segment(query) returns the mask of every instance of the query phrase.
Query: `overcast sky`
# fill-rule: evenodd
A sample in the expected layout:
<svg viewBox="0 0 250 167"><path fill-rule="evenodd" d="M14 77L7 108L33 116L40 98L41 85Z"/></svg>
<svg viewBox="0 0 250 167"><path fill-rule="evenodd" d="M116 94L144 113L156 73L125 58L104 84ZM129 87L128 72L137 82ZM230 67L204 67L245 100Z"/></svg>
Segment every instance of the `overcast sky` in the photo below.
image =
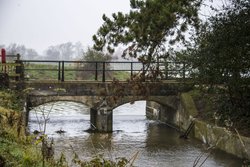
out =
<svg viewBox="0 0 250 167"><path fill-rule="evenodd" d="M109 17L112 13L120 11L127 13L130 8L130 0L0 0L0 44L8 45L11 43L23 44L28 48L32 48L41 53L50 46L68 42L72 42L74 43L80 41L84 47L92 46L92 35L94 35L102 24L102 16L105 12ZM203 9L203 14L209 15L210 13ZM227 0L215 0L214 3L222 2ZM211 0L207 0L209 4L206 6L211 6Z"/></svg>
<svg viewBox="0 0 250 167"><path fill-rule="evenodd" d="M23 44L28 48L33 48L41 54L48 46L55 45L67 42L72 42L74 43L80 41L85 46L90 46L93 44L92 39L92 35L94 35L102 24L102 16L104 13L110 16L112 13L120 11L125 12L129 12L130 7L129 4L129 0L0 0L0 44L8 45L11 43Z"/></svg>

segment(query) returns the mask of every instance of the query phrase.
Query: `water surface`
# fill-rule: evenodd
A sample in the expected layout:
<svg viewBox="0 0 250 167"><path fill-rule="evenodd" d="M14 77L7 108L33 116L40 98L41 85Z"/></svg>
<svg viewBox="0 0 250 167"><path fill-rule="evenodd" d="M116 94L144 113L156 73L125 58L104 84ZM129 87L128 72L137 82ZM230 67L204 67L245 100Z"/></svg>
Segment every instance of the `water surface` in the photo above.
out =
<svg viewBox="0 0 250 167"><path fill-rule="evenodd" d="M206 157L207 159L203 165L205 167L241 167L241 160L235 157L216 150L210 154L206 151L207 147L197 140L192 139L184 140L179 138L180 133L164 124L155 121L147 120L145 116L145 101L139 101L134 104L126 104L113 110L113 127L114 133L88 133L84 131L90 127L90 121L89 108L82 104L71 102L61 102L51 103L38 107L30 113L30 120L29 125L30 131L39 130L39 125L38 120L45 121L40 111L45 111L45 115L50 113L47 125L46 132L49 136L54 138L55 142L55 146L57 157L62 151L66 154L68 159L72 158L73 151L77 153L81 159L89 159L95 155L102 154L107 158L114 160L119 157L125 157L129 158L139 152L135 162L135 166L146 167L192 167L196 159L201 155L200 165ZM55 132L59 130L67 131L60 135Z"/></svg>

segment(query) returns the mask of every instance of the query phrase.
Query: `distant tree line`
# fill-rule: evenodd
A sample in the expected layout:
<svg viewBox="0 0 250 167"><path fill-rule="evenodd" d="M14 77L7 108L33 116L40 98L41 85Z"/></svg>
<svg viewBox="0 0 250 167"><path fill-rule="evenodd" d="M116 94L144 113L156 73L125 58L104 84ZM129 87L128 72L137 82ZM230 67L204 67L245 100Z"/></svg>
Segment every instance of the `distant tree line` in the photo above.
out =
<svg viewBox="0 0 250 167"><path fill-rule="evenodd" d="M74 44L72 42L68 42L66 43L59 44L57 45L50 46L41 54L43 55L39 54L38 53L35 49L29 48L22 44L18 44L14 43L7 45L0 45L0 48L5 48L8 55L14 55L19 54L21 55L21 59L26 60L72 60L81 58L83 55L84 49L81 43L79 42L78 42Z"/></svg>
<svg viewBox="0 0 250 167"><path fill-rule="evenodd" d="M5 48L6 50L7 55L13 55L20 54L22 57L22 59L32 59L30 60L37 58L39 55L35 49L30 48L26 48L25 45L19 45L15 43L13 43L7 46L4 45L0 45L0 48Z"/></svg>
<svg viewBox="0 0 250 167"><path fill-rule="evenodd" d="M21 59L26 60L62 60L69 61L76 60L97 61L109 60L114 59L118 59L119 56L121 51L119 51L111 56L111 54L107 54L99 52L94 51L89 46L85 49L81 43L82 42L71 43L73 42L66 42L68 43L64 43L56 45L50 46L41 54L38 53L35 49L29 48L22 44L18 44L14 43L7 45L1 45L0 43L0 49L5 48L8 55L14 55L19 54L21 55Z"/></svg>

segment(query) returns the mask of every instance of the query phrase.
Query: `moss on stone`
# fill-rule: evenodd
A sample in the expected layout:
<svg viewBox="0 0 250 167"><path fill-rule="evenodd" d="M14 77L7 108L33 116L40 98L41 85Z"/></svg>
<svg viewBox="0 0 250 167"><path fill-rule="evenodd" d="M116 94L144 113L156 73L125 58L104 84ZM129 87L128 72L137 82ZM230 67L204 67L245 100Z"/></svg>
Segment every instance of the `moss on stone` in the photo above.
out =
<svg viewBox="0 0 250 167"><path fill-rule="evenodd" d="M181 102L186 112L188 112L189 115L193 117L197 116L198 112L196 108L195 104L191 96L187 93L182 93L181 96Z"/></svg>

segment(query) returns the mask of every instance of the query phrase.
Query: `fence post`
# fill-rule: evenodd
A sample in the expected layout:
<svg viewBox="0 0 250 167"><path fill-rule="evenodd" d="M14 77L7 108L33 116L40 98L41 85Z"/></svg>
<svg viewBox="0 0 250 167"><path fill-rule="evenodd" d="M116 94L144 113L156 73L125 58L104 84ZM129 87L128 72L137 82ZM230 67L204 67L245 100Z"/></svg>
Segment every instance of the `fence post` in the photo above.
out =
<svg viewBox="0 0 250 167"><path fill-rule="evenodd" d="M105 62L103 62L103 71L102 82L105 82Z"/></svg>
<svg viewBox="0 0 250 167"><path fill-rule="evenodd" d="M185 75L186 69L185 70L186 66L185 62L183 62L183 79L185 79Z"/></svg>
<svg viewBox="0 0 250 167"><path fill-rule="evenodd" d="M159 56L158 54L157 56L157 71L159 72L160 67Z"/></svg>
<svg viewBox="0 0 250 167"><path fill-rule="evenodd" d="M1 49L1 52L2 64L5 64L6 62L6 50L5 49ZM2 70L4 71L5 74L6 72L6 66L5 67L4 65Z"/></svg>
<svg viewBox="0 0 250 167"><path fill-rule="evenodd" d="M61 61L58 61L58 81L62 80L61 79Z"/></svg>
<svg viewBox="0 0 250 167"><path fill-rule="evenodd" d="M143 62L143 80L145 83L145 64Z"/></svg>
<svg viewBox="0 0 250 167"><path fill-rule="evenodd" d="M95 81L99 80L98 79L98 62L96 62L95 65Z"/></svg>
<svg viewBox="0 0 250 167"><path fill-rule="evenodd" d="M18 65L16 65L16 69L15 70L16 74L20 74L20 76L16 76L15 80L17 81L25 79L24 78L24 67L23 63L20 59L20 54L17 54L17 60L14 62Z"/></svg>
<svg viewBox="0 0 250 167"><path fill-rule="evenodd" d="M132 80L133 72L133 62L131 62L131 78Z"/></svg>
<svg viewBox="0 0 250 167"><path fill-rule="evenodd" d="M1 53L2 61L3 64L6 63L6 50L5 49L1 49Z"/></svg>
<svg viewBox="0 0 250 167"><path fill-rule="evenodd" d="M64 61L62 61L62 76L61 80L63 83L65 78L64 77L64 69L65 71L64 66Z"/></svg>
<svg viewBox="0 0 250 167"><path fill-rule="evenodd" d="M165 76L166 74L165 78L167 81L168 77L169 70L168 66L168 62L166 60L165 67Z"/></svg>

